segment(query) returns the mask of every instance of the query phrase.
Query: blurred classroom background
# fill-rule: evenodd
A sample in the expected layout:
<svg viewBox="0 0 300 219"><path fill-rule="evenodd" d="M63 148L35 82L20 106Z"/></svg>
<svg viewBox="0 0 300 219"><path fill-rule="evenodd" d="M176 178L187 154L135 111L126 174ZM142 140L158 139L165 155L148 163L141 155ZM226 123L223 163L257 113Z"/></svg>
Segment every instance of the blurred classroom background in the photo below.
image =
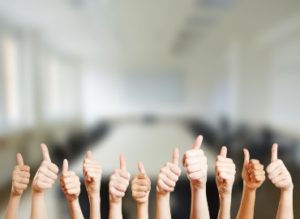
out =
<svg viewBox="0 0 300 219"><path fill-rule="evenodd" d="M209 160L208 198L212 218L216 218L218 207L218 196L215 184L214 171L215 157L222 145L227 145L237 167L236 179L233 191L232 216L236 215L241 197L242 181L240 176L243 159L242 148L248 147L253 158L259 159L266 167L270 161L270 149L273 142L279 142L279 154L292 174L295 187L295 218L300 218L299 200L300 196L300 134L300 1L296 0L188 0L143 1L131 0L29 0L25 1L11 0L7 1L1 0L0 5L0 209L0 217L3 217L11 186L11 176L17 151L22 153L26 164L31 166L32 178L42 159L39 143L45 142L49 147L53 161L60 167L64 158L70 160L70 169L74 170L81 176L81 165L84 153L91 149L95 158L101 162L103 169L102 192L102 218L108 218L108 197L107 186L110 174L118 165L118 155L124 152L129 170L133 176L137 170L137 162L141 160L153 182L150 203L150 215L152 219L155 211L155 182L160 167L171 158L172 149L177 146L182 153L190 148L197 134L204 134L204 148ZM274 218L280 192L267 180L257 194L255 218ZM188 219L190 204L189 181L183 173L172 196L173 219ZM65 199L57 182L52 190L47 192L48 218L68 218L68 211ZM128 189L123 208L125 219L135 218L135 204ZM19 218L29 218L31 192L28 188L22 199ZM83 186L80 199L84 215L88 218L88 200Z"/></svg>

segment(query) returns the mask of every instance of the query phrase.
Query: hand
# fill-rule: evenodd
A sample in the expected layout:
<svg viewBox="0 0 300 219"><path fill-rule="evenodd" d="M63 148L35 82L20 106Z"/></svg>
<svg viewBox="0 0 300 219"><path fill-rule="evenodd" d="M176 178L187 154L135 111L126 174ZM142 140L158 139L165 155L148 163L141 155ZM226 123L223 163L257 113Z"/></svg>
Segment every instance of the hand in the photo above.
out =
<svg viewBox="0 0 300 219"><path fill-rule="evenodd" d="M228 195L231 196L232 189L234 181L236 170L235 165L232 159L226 157L227 155L227 149L224 145L221 149L219 156L217 156L215 171L216 173L216 182L220 197L223 198Z"/></svg>
<svg viewBox="0 0 300 219"><path fill-rule="evenodd" d="M255 190L261 186L265 180L265 175L264 166L261 164L260 164L259 160L253 159L250 160L250 155L248 150L247 149L243 149L244 155L244 161L242 173L242 177L244 181L244 183L247 187L248 189Z"/></svg>
<svg viewBox="0 0 300 219"><path fill-rule="evenodd" d="M132 194L133 198L139 203L144 203L148 201L150 191L151 187L151 182L145 171L144 166L140 161L138 164L138 168L139 172L138 173L134 178L132 182L132 188L131 186Z"/></svg>
<svg viewBox="0 0 300 219"><path fill-rule="evenodd" d="M285 191L293 189L293 185L292 178L289 172L284 164L282 160L278 159L278 144L273 144L272 149L271 164L268 165L267 169L268 177L272 182L275 186L283 191Z"/></svg>
<svg viewBox="0 0 300 219"><path fill-rule="evenodd" d="M68 169L68 160L64 159L63 163L63 167L62 174L60 180L61 188L65 195L67 200L70 202L71 202L78 199L81 190L80 187L80 181L79 177L74 173L76 172L70 171Z"/></svg>
<svg viewBox="0 0 300 219"><path fill-rule="evenodd" d="M178 148L175 148L173 152L173 157L172 162L169 162L164 165L160 170L160 172L158 176L157 185L156 190L157 188L157 192L163 195L164 195L170 192L173 192L177 181L178 181L179 177L181 173L181 170L178 164L179 162L179 152Z"/></svg>
<svg viewBox="0 0 300 219"><path fill-rule="evenodd" d="M126 169L126 163L125 159L123 155L121 155L120 158L120 168L114 171L113 175L110 177L109 188L110 199L112 202L119 203L125 195L125 193L128 187L130 178L130 174L129 173Z"/></svg>
<svg viewBox="0 0 300 219"><path fill-rule="evenodd" d="M43 191L52 187L54 183L57 178L58 168L54 163L52 163L50 158L47 146L45 144L41 144L41 148L43 155L43 161L36 174L33 180L33 182L32 186L34 191L37 192L43 192Z"/></svg>
<svg viewBox="0 0 300 219"><path fill-rule="evenodd" d="M18 153L16 158L17 160L17 164L14 169L12 176L12 190L11 190L13 195L21 196L28 186L30 178L30 167L26 165L24 165L24 163L22 155L19 153Z"/></svg>
<svg viewBox="0 0 300 219"><path fill-rule="evenodd" d="M201 136L198 136L194 144L193 143L192 149L187 151L184 155L183 160L183 165L185 168L188 177L190 181L193 188L200 189L204 189L206 188L207 176L207 170L208 168L206 155L205 157L203 150L200 149L203 140L203 136L199 135Z"/></svg>
<svg viewBox="0 0 300 219"><path fill-rule="evenodd" d="M93 160L92 153L91 151L88 151L85 156L85 158L83 162L83 173L85 184L89 198L99 198L100 196L100 189L102 170L101 165L97 162Z"/></svg>

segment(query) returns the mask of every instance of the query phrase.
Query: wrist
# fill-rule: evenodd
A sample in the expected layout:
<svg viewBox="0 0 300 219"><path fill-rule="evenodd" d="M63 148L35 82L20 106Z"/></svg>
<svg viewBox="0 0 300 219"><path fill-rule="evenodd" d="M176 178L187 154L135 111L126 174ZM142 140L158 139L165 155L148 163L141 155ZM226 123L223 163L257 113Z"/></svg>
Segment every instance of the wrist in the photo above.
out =
<svg viewBox="0 0 300 219"><path fill-rule="evenodd" d="M294 185L292 184L287 188L283 188L281 189L281 193L288 193L286 194L290 193L293 193L294 187Z"/></svg>
<svg viewBox="0 0 300 219"><path fill-rule="evenodd" d="M191 181L190 185L192 193L193 192L198 192L196 193L202 192L206 192L206 184L202 185L200 185L197 183L192 183Z"/></svg>

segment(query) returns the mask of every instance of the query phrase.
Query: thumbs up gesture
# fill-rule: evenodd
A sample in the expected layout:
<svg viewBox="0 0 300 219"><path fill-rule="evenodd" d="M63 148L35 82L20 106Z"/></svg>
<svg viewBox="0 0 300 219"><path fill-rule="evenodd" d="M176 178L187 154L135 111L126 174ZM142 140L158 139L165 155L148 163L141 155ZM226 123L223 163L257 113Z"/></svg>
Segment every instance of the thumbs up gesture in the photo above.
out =
<svg viewBox="0 0 300 219"><path fill-rule="evenodd" d="M181 173L181 170L179 166L179 152L178 148L175 148L173 152L173 155L172 162L168 162L160 169L160 173L159 173L157 182L157 186L156 188L158 193L163 194L163 195L169 193L169 192L173 192L177 181L178 181L179 177Z"/></svg>
<svg viewBox="0 0 300 219"><path fill-rule="evenodd" d="M205 188L207 179L207 170L208 168L207 163L207 159L202 149L201 150L201 146L203 139L202 135L198 136L194 144L193 145L191 150L186 151L183 158L183 165L185 168L188 177L190 181L193 188L201 189Z"/></svg>
<svg viewBox="0 0 300 219"><path fill-rule="evenodd" d="M46 145L45 144L41 144L41 148L43 156L43 160L33 180L33 182L32 186L34 191L37 192L43 192L43 191L52 187L56 179L57 179L58 167L53 163L51 161L48 149Z"/></svg>
<svg viewBox="0 0 300 219"><path fill-rule="evenodd" d="M246 149L243 150L244 154L244 161L242 173L242 177L244 181L244 183L249 189L254 190L258 188L262 185L265 180L265 174L264 167L260 162L259 160L253 159L250 160L250 155L248 150Z"/></svg>
<svg viewBox="0 0 300 219"><path fill-rule="evenodd" d="M19 152L16 157L17 163L13 171L12 178L12 189L11 191L13 195L21 196L28 186L30 177L30 167L26 165L24 165L24 163L22 155Z"/></svg>
<svg viewBox="0 0 300 219"><path fill-rule="evenodd" d="M150 191L151 187L151 182L149 178L146 174L146 172L143 163L139 162L138 165L138 173L134 178L132 181L131 189L133 198L139 203L144 203L148 201Z"/></svg>
<svg viewBox="0 0 300 219"><path fill-rule="evenodd" d="M110 178L109 187L110 200L113 202L119 203L124 196L129 184L130 176L129 172L126 169L126 163L125 159L123 155L121 155L120 158L120 168L114 171L114 172Z"/></svg>
<svg viewBox="0 0 300 219"><path fill-rule="evenodd" d="M268 177L275 186L283 191L287 191L288 190L293 189L293 184L291 176L289 172L284 164L282 160L278 159L278 146L277 144L273 144L272 148L271 157L271 162L268 166L267 169Z"/></svg>
<svg viewBox="0 0 300 219"><path fill-rule="evenodd" d="M224 198L224 196L229 195L231 195L231 193L234 181L236 170L235 165L232 159L228 158L227 157L227 149L224 145L221 149L220 153L217 157L215 170L216 174L216 182L220 197Z"/></svg>
<svg viewBox="0 0 300 219"><path fill-rule="evenodd" d="M97 162L93 160L92 153L91 151L88 151L85 156L83 163L83 173L85 184L89 198L99 198L100 196L100 189L102 170L101 165Z"/></svg>
<svg viewBox="0 0 300 219"><path fill-rule="evenodd" d="M60 182L61 188L65 195L67 200L70 202L71 202L77 199L80 193L80 181L79 177L74 173L76 172L70 171L68 169L68 160L64 158L62 170L62 174L60 178Z"/></svg>

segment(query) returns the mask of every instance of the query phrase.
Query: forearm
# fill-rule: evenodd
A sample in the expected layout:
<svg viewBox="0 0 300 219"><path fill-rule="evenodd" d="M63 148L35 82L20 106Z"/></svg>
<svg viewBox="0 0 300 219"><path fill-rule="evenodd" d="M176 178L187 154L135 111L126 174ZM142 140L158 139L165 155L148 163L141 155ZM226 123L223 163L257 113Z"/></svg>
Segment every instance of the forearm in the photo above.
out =
<svg viewBox="0 0 300 219"><path fill-rule="evenodd" d="M241 203L240 206L237 217L237 219L253 219L254 215L254 211L256 195L256 191L255 189L251 189L247 188L244 184L244 186Z"/></svg>
<svg viewBox="0 0 300 219"><path fill-rule="evenodd" d="M220 197L220 206L218 215L218 219L228 219L232 218L230 216L231 200L231 194L229 195L224 197Z"/></svg>
<svg viewBox="0 0 300 219"><path fill-rule="evenodd" d="M114 202L110 201L109 219L121 219L123 218L122 213L122 201L118 202Z"/></svg>
<svg viewBox="0 0 300 219"><path fill-rule="evenodd" d="M170 201L170 194L168 193L164 195L160 194L157 191L156 200L156 219L171 219Z"/></svg>
<svg viewBox="0 0 300 219"><path fill-rule="evenodd" d="M98 197L89 197L90 207L90 219L101 219L100 206L100 196Z"/></svg>
<svg viewBox="0 0 300 219"><path fill-rule="evenodd" d="M70 202L68 202L69 209L70 213L71 219L84 219L78 199L77 199L75 200L74 200Z"/></svg>
<svg viewBox="0 0 300 219"><path fill-rule="evenodd" d="M11 192L7 208L4 219L17 219L18 215L18 211L21 197L20 195L15 195L12 193Z"/></svg>
<svg viewBox="0 0 300 219"><path fill-rule="evenodd" d="M148 202L144 202L146 203L137 203L137 219L149 219L148 210Z"/></svg>
<svg viewBox="0 0 300 219"><path fill-rule="evenodd" d="M293 209L293 187L292 189L285 191L281 191L280 199L278 208L277 212L276 219L292 219L294 218Z"/></svg>
<svg viewBox="0 0 300 219"><path fill-rule="evenodd" d="M44 197L44 193L42 192L37 192L33 191L32 194L32 200L31 215L30 219L47 219L46 213L46 209Z"/></svg>
<svg viewBox="0 0 300 219"><path fill-rule="evenodd" d="M191 187L191 206L190 219L209 219L209 212L206 193L206 188L200 189L195 188Z"/></svg>

